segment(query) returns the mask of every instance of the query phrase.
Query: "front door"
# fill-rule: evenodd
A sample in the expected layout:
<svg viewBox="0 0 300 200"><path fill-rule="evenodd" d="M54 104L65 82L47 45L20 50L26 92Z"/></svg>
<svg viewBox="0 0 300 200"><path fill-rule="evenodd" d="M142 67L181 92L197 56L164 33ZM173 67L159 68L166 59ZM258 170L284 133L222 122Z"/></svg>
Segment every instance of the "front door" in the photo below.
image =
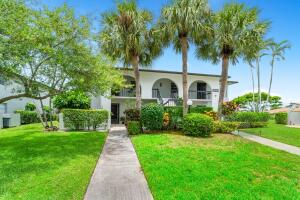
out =
<svg viewBox="0 0 300 200"><path fill-rule="evenodd" d="M206 83L201 82L197 82L197 99L206 99Z"/></svg>
<svg viewBox="0 0 300 200"><path fill-rule="evenodd" d="M119 106L120 108L119 104L115 103L112 103L111 106L111 123L114 124L119 124L119 108L120 110Z"/></svg>

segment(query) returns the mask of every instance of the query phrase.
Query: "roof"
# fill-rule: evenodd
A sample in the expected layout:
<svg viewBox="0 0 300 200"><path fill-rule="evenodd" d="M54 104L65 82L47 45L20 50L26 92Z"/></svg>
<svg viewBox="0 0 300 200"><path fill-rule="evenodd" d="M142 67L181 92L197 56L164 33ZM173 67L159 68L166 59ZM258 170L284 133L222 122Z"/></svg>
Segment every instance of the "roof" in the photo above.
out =
<svg viewBox="0 0 300 200"><path fill-rule="evenodd" d="M289 108L284 107L286 108L282 108L274 109L269 111L270 114L283 113L281 112L285 113L289 112Z"/></svg>
<svg viewBox="0 0 300 200"><path fill-rule="evenodd" d="M141 68L143 69L139 69L139 71L144 72L162 73L177 74L182 74L182 72L176 71L161 70L149 69ZM221 75L211 74L197 73L193 73L189 72L188 75L202 76L213 77L219 77L220 79ZM119 67L119 69L124 70L132 70L132 68L123 68ZM239 83L235 81L229 81L234 84L235 83ZM231 78L229 75L228 78Z"/></svg>
<svg viewBox="0 0 300 200"><path fill-rule="evenodd" d="M292 112L300 112L300 107L293 109Z"/></svg>

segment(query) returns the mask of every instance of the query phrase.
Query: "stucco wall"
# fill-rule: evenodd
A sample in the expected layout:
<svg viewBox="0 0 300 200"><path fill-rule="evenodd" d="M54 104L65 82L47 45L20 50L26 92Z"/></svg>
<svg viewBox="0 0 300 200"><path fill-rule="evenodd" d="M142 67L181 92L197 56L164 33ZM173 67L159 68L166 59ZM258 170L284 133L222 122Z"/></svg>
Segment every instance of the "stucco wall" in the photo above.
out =
<svg viewBox="0 0 300 200"><path fill-rule="evenodd" d="M288 124L291 125L300 125L300 112L289 112L288 115Z"/></svg>
<svg viewBox="0 0 300 200"><path fill-rule="evenodd" d="M168 73L152 72L142 71L141 70L140 75L142 94L142 98L145 99L151 99L152 97L152 88L155 82L159 80L160 79L169 79L175 83L177 85L179 98L183 96L182 79L182 75L180 74ZM217 110L218 105L219 89L219 77L204 76L194 75L188 75L188 86L189 88L193 82L198 81L202 81L207 83L210 87L212 91L212 98L211 102L209 102L214 109L215 110ZM126 75L134 77L133 72L128 70L129 71L124 71L124 75Z"/></svg>

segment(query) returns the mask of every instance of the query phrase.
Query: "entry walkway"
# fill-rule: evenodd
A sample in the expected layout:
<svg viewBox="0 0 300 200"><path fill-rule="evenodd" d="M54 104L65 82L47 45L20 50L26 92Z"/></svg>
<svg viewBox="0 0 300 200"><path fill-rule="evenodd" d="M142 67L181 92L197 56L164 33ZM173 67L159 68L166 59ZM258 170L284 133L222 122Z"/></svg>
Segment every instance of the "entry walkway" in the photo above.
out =
<svg viewBox="0 0 300 200"><path fill-rule="evenodd" d="M125 126L116 126L112 127L105 144L102 153L98 162L84 198L86 200L154 200L148 187L147 182L142 171L136 154L132 144L129 138Z"/></svg>
<svg viewBox="0 0 300 200"><path fill-rule="evenodd" d="M236 131L232 134L238 135L242 137L256 142L261 144L275 148L281 150L300 156L300 148L295 146L290 145L275 141L261 137L254 135L246 133L242 131Z"/></svg>

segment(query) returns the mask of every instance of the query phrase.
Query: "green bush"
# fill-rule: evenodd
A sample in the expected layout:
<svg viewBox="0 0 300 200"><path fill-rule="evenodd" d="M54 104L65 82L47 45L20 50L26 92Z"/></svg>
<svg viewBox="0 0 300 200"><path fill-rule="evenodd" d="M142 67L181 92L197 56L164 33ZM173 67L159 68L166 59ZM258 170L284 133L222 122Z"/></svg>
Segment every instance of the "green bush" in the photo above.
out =
<svg viewBox="0 0 300 200"><path fill-rule="evenodd" d="M54 107L60 110L63 109L67 108L70 109L89 109L90 107L91 101L89 97L85 94L81 92L75 91L70 91L59 95L54 98L53 103Z"/></svg>
<svg viewBox="0 0 300 200"><path fill-rule="evenodd" d="M213 129L213 122L212 118L206 115L202 114L195 113L191 113L184 116L183 121L183 131L186 135L199 136L206 137L208 136L212 133Z"/></svg>
<svg viewBox="0 0 300 200"><path fill-rule="evenodd" d="M181 106L167 106L169 107L164 107L164 112L169 114L170 120L168 129L178 130L182 128L183 111L183 107Z"/></svg>
<svg viewBox="0 0 300 200"><path fill-rule="evenodd" d="M266 127L268 123L266 122L239 122L239 126L238 127L239 129L252 128L261 128Z"/></svg>
<svg viewBox="0 0 300 200"><path fill-rule="evenodd" d="M124 111L125 117L125 124L126 124L130 121L140 121L140 111L137 109L128 109Z"/></svg>
<svg viewBox="0 0 300 200"><path fill-rule="evenodd" d="M244 122L268 122L270 118L270 117L269 113L263 112L236 112L232 114L226 117L228 118L225 118L229 121Z"/></svg>
<svg viewBox="0 0 300 200"><path fill-rule="evenodd" d="M127 128L129 134L132 135L136 135L141 133L141 125L139 121L128 121Z"/></svg>
<svg viewBox="0 0 300 200"><path fill-rule="evenodd" d="M239 122L234 122L218 121L214 121L213 124L213 133L230 133L238 129L238 128L240 124Z"/></svg>
<svg viewBox="0 0 300 200"><path fill-rule="evenodd" d="M163 116L164 110L162 106L158 104L154 103L151 103L144 105L141 110L141 122L144 127L148 130L159 130L162 128L163 124Z"/></svg>
<svg viewBox="0 0 300 200"><path fill-rule="evenodd" d="M25 110L28 111L35 111L36 109L36 107L34 103L29 102L29 104L28 102L25 106Z"/></svg>
<svg viewBox="0 0 300 200"><path fill-rule="evenodd" d="M19 113L20 115L21 120L21 124L26 124L39 123L40 121L40 120L36 112L36 111L20 110L16 110L15 113Z"/></svg>
<svg viewBox="0 0 300 200"><path fill-rule="evenodd" d="M209 112L214 110L212 109L214 108L202 105L198 105L196 106L192 106L190 107L190 111L188 112L193 113L199 113L204 114L205 112Z"/></svg>
<svg viewBox="0 0 300 200"><path fill-rule="evenodd" d="M276 124L285 124L285 126L288 122L288 114L286 113L276 113L275 116L275 120Z"/></svg>
<svg viewBox="0 0 300 200"><path fill-rule="evenodd" d="M75 109L62 109L64 124L66 128L69 128L75 130L79 130L92 127L94 130L102 124L107 121L108 117L108 111L104 110L95 110Z"/></svg>

